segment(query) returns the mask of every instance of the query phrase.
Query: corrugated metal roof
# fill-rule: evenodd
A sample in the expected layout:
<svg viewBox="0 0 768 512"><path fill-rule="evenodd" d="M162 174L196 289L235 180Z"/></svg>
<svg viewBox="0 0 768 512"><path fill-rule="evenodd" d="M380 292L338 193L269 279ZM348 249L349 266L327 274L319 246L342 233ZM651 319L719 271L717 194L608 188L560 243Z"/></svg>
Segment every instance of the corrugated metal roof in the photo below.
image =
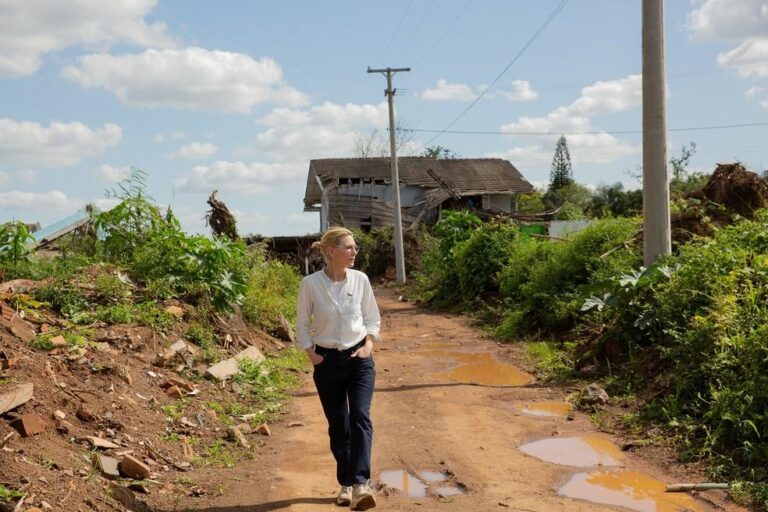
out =
<svg viewBox="0 0 768 512"><path fill-rule="evenodd" d="M439 187L434 179L427 174L427 169L432 169L446 180L462 194L473 193L530 193L535 189L509 161L501 159L438 159L423 157L399 157L398 162L399 180L405 184L430 188ZM319 177L324 186L334 186L342 179L356 179L390 181L391 174L389 157L375 158L318 159L310 161L304 200L306 208L321 201L321 191L314 176Z"/></svg>

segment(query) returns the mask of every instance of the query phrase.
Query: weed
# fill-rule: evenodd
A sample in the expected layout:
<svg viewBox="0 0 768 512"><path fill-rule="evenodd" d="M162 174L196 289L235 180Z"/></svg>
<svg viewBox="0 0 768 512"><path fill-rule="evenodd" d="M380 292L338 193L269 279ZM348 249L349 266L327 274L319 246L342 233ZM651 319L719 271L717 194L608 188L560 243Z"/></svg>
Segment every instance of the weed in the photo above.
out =
<svg viewBox="0 0 768 512"><path fill-rule="evenodd" d="M221 439L218 439L204 449L204 454L195 458L194 463L198 466L209 466L227 468L232 468L235 464L235 455L228 447L225 441Z"/></svg>
<svg viewBox="0 0 768 512"><path fill-rule="evenodd" d="M189 399L180 399L173 403L168 405L162 406L160 408L167 416L174 420L177 420L181 418L187 405L189 404Z"/></svg>
<svg viewBox="0 0 768 512"><path fill-rule="evenodd" d="M23 497L24 493L13 490L0 483L0 503L8 504L17 500Z"/></svg>
<svg viewBox="0 0 768 512"><path fill-rule="evenodd" d="M546 381L563 380L573 375L573 362L569 357L567 351L563 350L561 346L553 342L534 342L527 345L527 355L535 361L537 372L541 380Z"/></svg>

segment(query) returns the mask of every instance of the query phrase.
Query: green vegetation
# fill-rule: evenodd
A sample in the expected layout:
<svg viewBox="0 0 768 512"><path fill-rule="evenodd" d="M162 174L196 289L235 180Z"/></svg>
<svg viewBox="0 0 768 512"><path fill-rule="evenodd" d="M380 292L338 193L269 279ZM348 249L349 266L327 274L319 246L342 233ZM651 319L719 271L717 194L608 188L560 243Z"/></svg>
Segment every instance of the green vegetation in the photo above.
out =
<svg viewBox="0 0 768 512"><path fill-rule="evenodd" d="M641 267L641 220L623 216L640 210L642 197L617 185L603 188L580 201L563 200L563 209L578 204L577 213L602 216L589 227L560 241L525 235L507 219L483 222L471 212L443 212L442 219L431 232L436 239L413 278L413 295L432 306L466 312L504 340L531 339L528 350L542 380L578 379L581 368L598 377L613 396L631 406L624 419L627 428L641 436L653 426L660 434L648 442L675 442L682 460L705 462L713 480L735 482L731 496L760 510L768 510L768 314L768 210L758 211L751 221L725 212L715 219L719 207L695 195L704 178L685 169L694 148L684 147L682 156L675 161L675 211L697 223L693 228L706 228L706 236L690 233L675 245L675 252L650 268ZM609 419L597 409L592 409L595 424L605 425ZM535 194L525 199L531 205L541 198ZM568 183L559 189L568 192Z"/></svg>
<svg viewBox="0 0 768 512"><path fill-rule="evenodd" d="M0 503L6 504L14 502L23 497L25 494L8 488L0 482Z"/></svg>

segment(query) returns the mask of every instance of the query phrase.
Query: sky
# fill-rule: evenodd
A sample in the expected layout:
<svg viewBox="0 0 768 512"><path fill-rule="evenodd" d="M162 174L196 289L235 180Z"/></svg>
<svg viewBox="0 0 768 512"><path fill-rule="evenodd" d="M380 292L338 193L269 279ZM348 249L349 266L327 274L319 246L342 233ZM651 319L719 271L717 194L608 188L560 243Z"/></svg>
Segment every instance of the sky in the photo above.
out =
<svg viewBox="0 0 768 512"><path fill-rule="evenodd" d="M113 203L105 196L136 167L147 174L147 192L159 205L172 207L188 232L205 233L206 199L214 189L238 219L239 232L275 236L317 232L318 213L304 213L302 201L310 159L354 157L356 143L373 135L386 143L388 121L384 75L366 73L367 68L411 67L394 77L396 118L404 130L402 155L417 155L427 146L440 145L465 158L508 158L534 186L546 186L557 136L565 132L577 181L593 186L618 182L636 189L641 166L641 0L391 0L386 3L356 0L213 1L191 0L0 0L0 222L17 219L47 225L92 202L103 209ZM679 155L683 144L697 144L690 168L711 173L718 162L740 161L755 171L768 170L768 0L667 0L664 6L669 156Z"/></svg>

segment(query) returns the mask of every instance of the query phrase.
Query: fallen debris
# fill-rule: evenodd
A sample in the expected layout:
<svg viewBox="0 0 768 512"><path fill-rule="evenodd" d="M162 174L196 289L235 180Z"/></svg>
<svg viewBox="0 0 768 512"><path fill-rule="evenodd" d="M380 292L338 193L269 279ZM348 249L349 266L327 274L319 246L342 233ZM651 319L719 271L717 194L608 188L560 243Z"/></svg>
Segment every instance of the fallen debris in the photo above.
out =
<svg viewBox="0 0 768 512"><path fill-rule="evenodd" d="M238 427L228 427L228 437L233 440L238 444L242 446L247 449L250 449L250 444L247 440L245 436Z"/></svg>
<svg viewBox="0 0 768 512"><path fill-rule="evenodd" d="M120 477L120 473L118 467L118 461L114 458L103 455L96 453L98 454L94 454L94 464L104 477L109 480L114 480Z"/></svg>
<svg viewBox="0 0 768 512"><path fill-rule="evenodd" d="M271 431L268 425L265 423L266 424L259 425L256 429L255 431L260 434L266 436L271 436Z"/></svg>
<svg viewBox="0 0 768 512"><path fill-rule="evenodd" d="M118 468L121 474L130 478L141 480L150 477L150 469L147 465L131 455L124 455L118 465Z"/></svg>
<svg viewBox="0 0 768 512"><path fill-rule="evenodd" d="M32 413L24 415L10 423L11 427L15 428L22 437L29 437L43 432L46 428L46 424L39 415Z"/></svg>
<svg viewBox="0 0 768 512"><path fill-rule="evenodd" d="M729 489L730 485L726 483L685 483L681 484L674 484L666 486L666 492L677 492L698 491L720 489Z"/></svg>
<svg viewBox="0 0 768 512"><path fill-rule="evenodd" d="M0 415L22 405L28 401L33 397L34 385L31 383L25 383L3 392L0 396Z"/></svg>
<svg viewBox="0 0 768 512"><path fill-rule="evenodd" d="M235 375L239 372L239 361L243 359L247 359L259 364L264 361L265 357L257 347L251 346L242 351L233 357L220 362L206 370L206 377L216 379L214 380L223 381Z"/></svg>
<svg viewBox="0 0 768 512"><path fill-rule="evenodd" d="M118 449L122 447L115 443L103 438L94 436L86 436L85 438L94 448L101 449Z"/></svg>

